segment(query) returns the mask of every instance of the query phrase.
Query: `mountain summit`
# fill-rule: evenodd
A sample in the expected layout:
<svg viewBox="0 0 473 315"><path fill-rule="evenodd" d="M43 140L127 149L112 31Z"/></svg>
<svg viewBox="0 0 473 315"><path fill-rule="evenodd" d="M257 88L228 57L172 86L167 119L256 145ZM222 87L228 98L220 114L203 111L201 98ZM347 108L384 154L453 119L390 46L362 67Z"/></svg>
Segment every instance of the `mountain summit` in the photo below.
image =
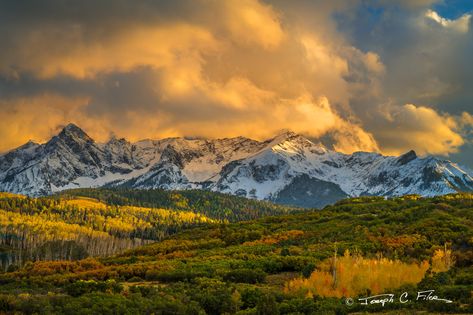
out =
<svg viewBox="0 0 473 315"><path fill-rule="evenodd" d="M88 136L81 128L76 125L72 123L70 123L64 127L60 133L59 136L64 135L71 136L75 136L83 138L88 138Z"/></svg>
<svg viewBox="0 0 473 315"><path fill-rule="evenodd" d="M321 144L317 144L300 135L287 131L265 141L257 141L242 137L219 139L203 139L171 138L159 140L144 140L133 143L115 137L106 143L97 143L75 124L68 124L60 133L45 144L28 143L0 157L0 190L34 196L46 195L69 188L110 186L120 186L144 189L160 188L165 189L204 189L286 204L308 207L321 207L346 197L366 195L391 196L414 194L430 196L462 191L473 191L473 179L471 174L450 161L429 156L421 158L412 150L398 157L366 152L356 152L352 154L344 154L330 150Z"/></svg>

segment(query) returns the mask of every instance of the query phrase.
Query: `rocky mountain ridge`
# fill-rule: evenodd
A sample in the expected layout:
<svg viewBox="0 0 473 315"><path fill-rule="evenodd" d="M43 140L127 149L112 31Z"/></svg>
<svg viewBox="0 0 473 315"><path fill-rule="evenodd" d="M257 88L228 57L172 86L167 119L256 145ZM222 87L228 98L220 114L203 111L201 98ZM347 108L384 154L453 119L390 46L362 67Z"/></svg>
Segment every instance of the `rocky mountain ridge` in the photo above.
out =
<svg viewBox="0 0 473 315"><path fill-rule="evenodd" d="M473 191L473 181L472 174L450 161L430 156L419 158L413 150L398 157L366 152L347 154L336 152L295 133L285 132L265 141L258 141L242 137L219 139L202 139L170 138L159 140L144 140L132 143L124 139L111 138L107 143L97 143L75 124L69 124L60 133L45 144L30 142L0 156L0 190L34 196L48 195L61 190L86 187L121 186L143 189L204 189L286 204L309 207L321 207L346 197L365 195L394 196L408 194L419 194L425 196L439 195L460 191Z"/></svg>

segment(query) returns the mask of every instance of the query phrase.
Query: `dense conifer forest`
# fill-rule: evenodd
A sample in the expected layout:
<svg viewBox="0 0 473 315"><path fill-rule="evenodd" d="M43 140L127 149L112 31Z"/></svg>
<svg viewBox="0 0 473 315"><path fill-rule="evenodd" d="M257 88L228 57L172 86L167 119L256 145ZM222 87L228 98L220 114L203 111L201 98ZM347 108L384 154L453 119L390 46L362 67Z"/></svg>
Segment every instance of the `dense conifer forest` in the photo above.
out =
<svg viewBox="0 0 473 315"><path fill-rule="evenodd" d="M293 207L279 205L268 202L249 199L232 195L200 190L171 191L160 189L143 190L120 188L100 188L94 189L86 188L82 189L67 190L58 195L60 197L78 196L94 198L110 205L129 205L145 207L158 208L186 211L191 211L202 214L217 220L234 222L259 218L264 216L281 214L304 210Z"/></svg>

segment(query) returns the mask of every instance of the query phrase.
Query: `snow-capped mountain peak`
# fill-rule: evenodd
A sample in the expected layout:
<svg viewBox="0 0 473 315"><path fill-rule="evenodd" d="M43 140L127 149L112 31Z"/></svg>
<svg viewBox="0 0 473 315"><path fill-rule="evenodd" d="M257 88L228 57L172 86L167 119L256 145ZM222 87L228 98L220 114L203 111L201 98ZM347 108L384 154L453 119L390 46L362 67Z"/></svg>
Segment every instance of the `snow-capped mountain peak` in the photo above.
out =
<svg viewBox="0 0 473 315"><path fill-rule="evenodd" d="M75 187L124 186L145 189L155 188L172 189L205 189L282 203L304 206L322 206L348 196L370 195L391 196L407 194L435 195L459 191L473 191L473 179L470 172L449 161L429 156L421 158L412 150L400 156L384 156L378 153L360 152L345 154L333 151L300 135L287 130L266 141L258 141L242 137L218 139L169 138L160 140L144 140L132 143L123 138L112 137L107 143L97 143L75 124L68 124L60 133L45 144L29 142L0 157L0 190L36 196L50 194L56 191Z"/></svg>
<svg viewBox="0 0 473 315"><path fill-rule="evenodd" d="M67 125L66 125L59 134L58 137L65 139L72 139L95 142L94 141L94 140L87 135L83 130L76 125L72 123L71 123Z"/></svg>

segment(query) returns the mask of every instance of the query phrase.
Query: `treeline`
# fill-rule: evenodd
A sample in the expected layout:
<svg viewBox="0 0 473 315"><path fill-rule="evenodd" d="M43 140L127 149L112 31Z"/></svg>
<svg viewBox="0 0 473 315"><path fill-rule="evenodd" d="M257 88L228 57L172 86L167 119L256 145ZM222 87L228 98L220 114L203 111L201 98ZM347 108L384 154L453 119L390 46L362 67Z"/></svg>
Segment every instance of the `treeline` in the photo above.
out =
<svg viewBox="0 0 473 315"><path fill-rule="evenodd" d="M304 209L279 205L268 202L248 199L231 195L202 190L169 191L160 189L142 190L123 188L85 188L81 189L66 190L60 193L60 198L71 196L78 196L89 197L97 199L111 205L132 205L136 206L160 208L184 211L190 211L206 215L208 217L223 221L235 222L260 218L265 216L278 215L294 212L304 211Z"/></svg>
<svg viewBox="0 0 473 315"><path fill-rule="evenodd" d="M130 206L111 206L93 199L80 197L74 198L28 198L21 196L1 194L0 199L0 263L4 269L11 265L22 265L29 260L70 260L79 259L89 256L104 256L119 252L155 241L189 227L218 222L201 214L187 211L178 211Z"/></svg>

